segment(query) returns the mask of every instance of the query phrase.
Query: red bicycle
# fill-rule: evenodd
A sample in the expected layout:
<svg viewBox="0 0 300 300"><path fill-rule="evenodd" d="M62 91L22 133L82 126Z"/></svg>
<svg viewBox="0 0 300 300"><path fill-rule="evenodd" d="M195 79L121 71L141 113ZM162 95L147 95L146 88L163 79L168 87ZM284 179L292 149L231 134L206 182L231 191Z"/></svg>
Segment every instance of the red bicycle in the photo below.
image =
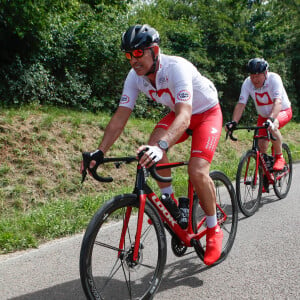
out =
<svg viewBox="0 0 300 300"><path fill-rule="evenodd" d="M239 127L235 127L227 132L226 138L229 136L234 141L238 140L232 135L234 130L243 130L254 131L253 138L252 149L248 150L240 159L236 176L236 192L238 204L241 211L244 215L248 217L254 214L259 209L262 193L263 192L269 192L269 186L273 186L274 191L277 197L281 199L286 197L290 188L292 180L292 156L288 145L284 143L282 145L282 152L286 163L284 167L281 171L273 171L274 155L274 150L272 146L269 154L261 153L258 147L258 139L274 139L268 130L266 130L267 135L259 135L259 129L266 129L266 126L241 126Z"/></svg>
<svg viewBox="0 0 300 300"><path fill-rule="evenodd" d="M189 211L187 228L183 229L148 184L147 180L150 176L159 181L166 182L171 181L171 177L161 177L156 171L167 168L175 168L188 165L188 162L175 162L155 165L149 169L142 167L137 163L136 178L132 193L115 196L99 208L90 222L83 238L80 256L80 276L83 289L88 299L152 299L160 285L166 261L167 249L165 228L171 234L171 246L174 254L179 257L184 255L188 247L193 247L201 260L203 260L205 251L206 219L190 180L188 180L188 191ZM217 212L218 222L224 233L223 244L221 256L215 264L222 262L227 256L234 242L237 229L238 211L234 188L230 181L222 172L214 171L209 174L214 181L217 200ZM111 177L104 178L98 175L95 169L89 169L90 153L83 153L84 166L97 181L108 182L112 181ZM114 162L116 167L138 161L136 157L117 157L115 158L104 158L104 163ZM83 182L87 172L83 171Z"/></svg>

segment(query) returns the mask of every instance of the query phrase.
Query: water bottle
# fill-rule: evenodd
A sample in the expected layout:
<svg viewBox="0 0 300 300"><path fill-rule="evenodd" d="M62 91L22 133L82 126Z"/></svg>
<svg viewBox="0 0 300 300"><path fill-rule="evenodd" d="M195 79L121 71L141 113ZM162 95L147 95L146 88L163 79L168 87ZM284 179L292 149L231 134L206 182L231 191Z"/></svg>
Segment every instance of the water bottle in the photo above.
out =
<svg viewBox="0 0 300 300"><path fill-rule="evenodd" d="M182 229L186 229L188 225L189 217L189 198L183 197L179 197L179 209L181 213L181 218L179 222L179 226L180 225Z"/></svg>
<svg viewBox="0 0 300 300"><path fill-rule="evenodd" d="M169 194L162 194L161 199L161 200L164 205L168 210L175 220L179 223L181 218L181 213L178 207L174 201L170 196Z"/></svg>
<svg viewBox="0 0 300 300"><path fill-rule="evenodd" d="M269 171L271 171L273 167L274 161L274 157L272 156L270 156L265 153L263 153L263 157L266 163L266 165Z"/></svg>

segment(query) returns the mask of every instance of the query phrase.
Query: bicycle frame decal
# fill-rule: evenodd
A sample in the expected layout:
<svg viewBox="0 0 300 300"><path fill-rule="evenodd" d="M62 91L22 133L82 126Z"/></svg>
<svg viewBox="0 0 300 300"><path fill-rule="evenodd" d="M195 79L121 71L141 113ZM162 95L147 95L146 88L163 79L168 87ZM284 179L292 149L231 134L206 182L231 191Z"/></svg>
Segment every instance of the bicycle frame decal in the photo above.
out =
<svg viewBox="0 0 300 300"><path fill-rule="evenodd" d="M172 227L175 227L176 223L177 224L173 217L172 217L170 213L165 207L158 197L153 193L154 194L148 195L148 196L152 203L154 203L159 210L162 215L163 215L165 219L169 221L169 222L167 223L172 224Z"/></svg>
<svg viewBox="0 0 300 300"><path fill-rule="evenodd" d="M187 229L187 230L182 229L179 225L174 219L154 192L152 193L147 195L148 199L157 207L161 217L164 221L166 221L170 228L181 240L185 245L190 246L191 246L191 240L194 239L198 240L202 238L206 233L207 229L206 228L196 234L193 231L191 221L191 215L190 213L189 220L189 225ZM206 217L204 217L198 225L198 230L204 223L206 219ZM226 216L224 212L225 218L226 220Z"/></svg>

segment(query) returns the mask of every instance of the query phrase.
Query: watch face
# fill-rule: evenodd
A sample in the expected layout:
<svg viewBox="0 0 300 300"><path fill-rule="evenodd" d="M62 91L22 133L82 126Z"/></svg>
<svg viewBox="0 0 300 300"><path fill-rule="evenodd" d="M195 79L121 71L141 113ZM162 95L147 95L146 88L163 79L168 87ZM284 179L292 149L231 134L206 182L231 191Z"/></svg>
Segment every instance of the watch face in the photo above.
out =
<svg viewBox="0 0 300 300"><path fill-rule="evenodd" d="M166 141L162 140L158 141L158 144L161 149L166 151L167 149L168 151L168 143Z"/></svg>

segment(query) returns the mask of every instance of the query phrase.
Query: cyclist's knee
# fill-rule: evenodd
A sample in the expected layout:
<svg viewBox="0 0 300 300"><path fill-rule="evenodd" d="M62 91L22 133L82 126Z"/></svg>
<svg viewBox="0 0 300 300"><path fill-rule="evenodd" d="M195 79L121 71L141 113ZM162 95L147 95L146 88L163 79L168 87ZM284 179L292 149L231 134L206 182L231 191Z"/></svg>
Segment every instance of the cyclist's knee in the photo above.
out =
<svg viewBox="0 0 300 300"><path fill-rule="evenodd" d="M196 182L195 181L203 183L203 184L209 180L209 170L210 164L192 163L194 162L190 161L188 172L190 178L192 182Z"/></svg>

